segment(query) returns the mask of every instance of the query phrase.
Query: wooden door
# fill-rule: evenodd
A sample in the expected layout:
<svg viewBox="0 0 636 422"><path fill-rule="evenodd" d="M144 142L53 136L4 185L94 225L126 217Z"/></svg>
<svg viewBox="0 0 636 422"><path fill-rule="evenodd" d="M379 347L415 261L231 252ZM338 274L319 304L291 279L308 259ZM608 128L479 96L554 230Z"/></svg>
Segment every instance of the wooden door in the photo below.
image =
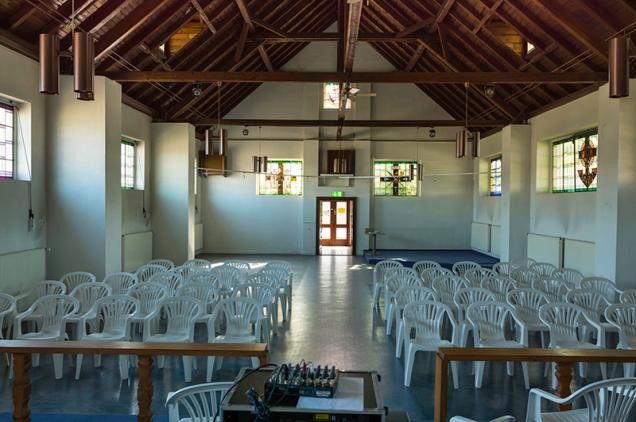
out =
<svg viewBox="0 0 636 422"><path fill-rule="evenodd" d="M352 232L351 228L352 208L352 201L348 199L324 199L319 201L319 220L320 218L319 231L320 245L327 246L351 246Z"/></svg>

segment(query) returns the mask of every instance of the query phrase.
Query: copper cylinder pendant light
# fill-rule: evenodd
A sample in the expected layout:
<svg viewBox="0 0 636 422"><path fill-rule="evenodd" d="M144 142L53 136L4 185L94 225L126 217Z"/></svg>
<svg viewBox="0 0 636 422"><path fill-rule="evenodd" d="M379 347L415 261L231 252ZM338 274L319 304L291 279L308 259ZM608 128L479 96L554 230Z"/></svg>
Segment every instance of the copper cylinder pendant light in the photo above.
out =
<svg viewBox="0 0 636 422"><path fill-rule="evenodd" d="M59 38L56 34L46 33L39 34L39 56L40 70L39 93L54 95L59 93Z"/></svg>
<svg viewBox="0 0 636 422"><path fill-rule="evenodd" d="M225 129L220 129L219 134L219 155L222 156L226 154L227 142L227 130Z"/></svg>
<svg viewBox="0 0 636 422"><path fill-rule="evenodd" d="M629 95L629 37L622 35L610 39L609 45L609 94L610 98L621 98Z"/></svg>
<svg viewBox="0 0 636 422"><path fill-rule="evenodd" d="M472 134L472 157L477 159L480 155L480 132L475 130Z"/></svg>
<svg viewBox="0 0 636 422"><path fill-rule="evenodd" d="M92 34L78 31L73 34L73 55L74 77L74 91L78 93L93 93L94 87L94 43ZM85 98L90 97L85 95ZM78 99L85 99L78 97Z"/></svg>
<svg viewBox="0 0 636 422"><path fill-rule="evenodd" d="M94 93L92 92L77 92L76 95L76 99L84 101L93 101L94 99Z"/></svg>
<svg viewBox="0 0 636 422"><path fill-rule="evenodd" d="M465 156L466 140L466 134L465 130L462 130L456 133L456 158L461 158Z"/></svg>

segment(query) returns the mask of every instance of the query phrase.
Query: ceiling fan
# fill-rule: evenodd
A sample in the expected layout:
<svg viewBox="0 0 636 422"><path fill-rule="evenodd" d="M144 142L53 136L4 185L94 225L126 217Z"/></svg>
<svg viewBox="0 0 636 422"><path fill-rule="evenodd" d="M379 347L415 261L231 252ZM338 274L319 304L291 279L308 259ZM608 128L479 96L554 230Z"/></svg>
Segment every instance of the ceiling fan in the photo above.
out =
<svg viewBox="0 0 636 422"><path fill-rule="evenodd" d="M358 96L359 97L375 97L377 94L374 92L364 93L360 93L360 88L350 87L345 93L346 97L353 102L355 102Z"/></svg>

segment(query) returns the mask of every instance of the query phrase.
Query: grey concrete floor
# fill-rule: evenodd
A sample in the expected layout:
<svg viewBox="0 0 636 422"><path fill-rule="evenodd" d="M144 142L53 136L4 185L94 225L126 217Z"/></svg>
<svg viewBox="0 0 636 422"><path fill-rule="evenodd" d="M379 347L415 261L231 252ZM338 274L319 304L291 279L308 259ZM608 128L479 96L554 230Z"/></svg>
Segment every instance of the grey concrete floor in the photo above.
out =
<svg viewBox="0 0 636 422"><path fill-rule="evenodd" d="M274 363L295 362L302 359L352 370L375 370L382 376L381 388L385 403L390 409L407 411L413 421L432 421L434 401L434 361L432 353L419 353L416 358L411 388L403 387L403 360L394 358L394 336L386 336L384 326L373 313L371 304L372 284L372 270L360 257L332 256L233 256L261 266L270 259L286 259L294 265L293 309L290 320L280 326L279 334L272 339L270 362ZM94 369L90 358L85 358L80 381L74 380L74 368L70 367L70 358L65 359L64 378L55 381L50 356L43 356L41 366L31 370L32 388L31 408L33 413L136 414L136 374L133 369L127 382L120 381L115 358L103 357L103 367ZM516 415L520 421L524 419L527 397L521 375L521 368L517 365L514 377L505 376L505 364L487 364L482 390L475 390L469 365L460 365L460 389L450 391L448 407L450 415L462 415L484 420L507 414ZM166 368L154 370L154 391L153 412L157 415L167 414L164 404L166 394L185 386L180 359L167 359ZM250 365L248 359L225 359L223 368L215 374L214 381L231 380L242 366ZM11 392L6 367L0 363L0 412L11 411ZM530 364L530 386L548 387L538 364ZM205 382L205 361L201 358L193 375L193 384ZM203 256L216 263L229 257L225 256ZM598 369L592 366L590 373L593 379L598 378Z"/></svg>

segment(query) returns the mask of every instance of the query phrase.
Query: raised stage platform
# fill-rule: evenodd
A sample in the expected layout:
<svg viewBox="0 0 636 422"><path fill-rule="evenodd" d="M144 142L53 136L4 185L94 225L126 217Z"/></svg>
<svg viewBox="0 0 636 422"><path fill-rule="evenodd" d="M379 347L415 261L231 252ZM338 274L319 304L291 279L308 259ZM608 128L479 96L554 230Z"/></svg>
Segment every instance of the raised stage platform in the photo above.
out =
<svg viewBox="0 0 636 422"><path fill-rule="evenodd" d="M369 264L373 265L382 260L392 259L402 262L405 266L410 267L416 262L422 260L429 260L436 261L445 268L451 269L453 264L460 261L472 261L478 263L483 267L490 268L499 261L499 259L471 250L419 250L397 249L378 249L374 255L371 250L364 250L364 257Z"/></svg>

